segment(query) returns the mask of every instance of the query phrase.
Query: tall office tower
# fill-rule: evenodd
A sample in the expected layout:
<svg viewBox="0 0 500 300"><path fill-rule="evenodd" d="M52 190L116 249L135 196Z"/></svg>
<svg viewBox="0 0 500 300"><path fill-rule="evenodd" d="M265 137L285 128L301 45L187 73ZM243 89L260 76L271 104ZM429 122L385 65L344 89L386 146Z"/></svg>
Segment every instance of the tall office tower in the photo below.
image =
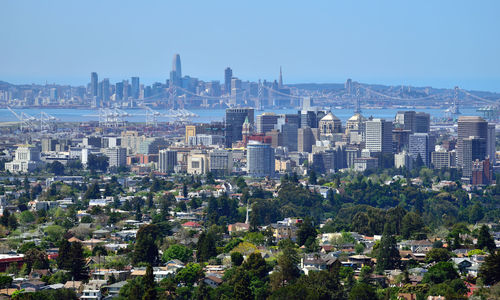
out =
<svg viewBox="0 0 500 300"><path fill-rule="evenodd" d="M302 101L302 106L301 106L303 111L307 111L313 107L314 106L313 99L310 97L304 97Z"/></svg>
<svg viewBox="0 0 500 300"><path fill-rule="evenodd" d="M182 86L182 77L181 64L180 55L178 54L174 54L172 65L172 70L170 73L170 84L176 86Z"/></svg>
<svg viewBox="0 0 500 300"><path fill-rule="evenodd" d="M345 90L348 95L351 95L352 91L352 79L350 78L348 78L345 83L344 86Z"/></svg>
<svg viewBox="0 0 500 300"><path fill-rule="evenodd" d="M42 138L41 141L41 152L46 153L46 152L55 151L57 140L56 139L48 138Z"/></svg>
<svg viewBox="0 0 500 300"><path fill-rule="evenodd" d="M116 83L115 92L115 101L122 101L123 99L123 94L124 86L123 82L118 82Z"/></svg>
<svg viewBox="0 0 500 300"><path fill-rule="evenodd" d="M416 133L410 135L409 140L409 154L415 162L420 154L420 156L425 166L430 166L430 154L433 149L430 148L431 145L429 135L425 133Z"/></svg>
<svg viewBox="0 0 500 300"><path fill-rule="evenodd" d="M300 113L300 120L301 122L300 127L303 128L308 127L313 128L317 128L318 126L318 124L316 112L312 111L310 111L302 110Z"/></svg>
<svg viewBox="0 0 500 300"><path fill-rule="evenodd" d="M226 94L230 94L231 90L231 81L233 74L232 69L229 67L227 67L224 71L224 82L225 92Z"/></svg>
<svg viewBox="0 0 500 300"><path fill-rule="evenodd" d="M299 128L298 130L297 145L297 151L300 152L305 152L310 153L312 150L312 145L316 144L316 140L319 140L319 130L320 129L316 128L304 127L306 128Z"/></svg>
<svg viewBox="0 0 500 300"><path fill-rule="evenodd" d="M366 148L372 152L385 153L392 153L393 149L392 144L392 129L393 125L391 121L387 121L384 119L373 119L367 121L365 126Z"/></svg>
<svg viewBox="0 0 500 300"><path fill-rule="evenodd" d="M274 177L275 165L274 149L268 144L264 144L254 141L250 141L247 147L247 172L249 176L254 177L267 177L265 176Z"/></svg>
<svg viewBox="0 0 500 300"><path fill-rule="evenodd" d="M226 108L225 125L225 139L226 147L231 147L233 142L242 140L242 126L246 118L248 118L248 122L253 125L254 121L254 109L250 108Z"/></svg>
<svg viewBox="0 0 500 300"><path fill-rule="evenodd" d="M341 120L330 112L322 118L319 122L319 127L321 136L322 135L331 135L335 133L341 133L342 131L342 124Z"/></svg>
<svg viewBox="0 0 500 300"><path fill-rule="evenodd" d="M496 163L496 137L495 124L488 124L487 135L487 156L489 156L489 162L493 167Z"/></svg>
<svg viewBox="0 0 500 300"><path fill-rule="evenodd" d="M58 92L57 88L51 88L49 92L49 97L51 101L55 101L58 100L59 96L58 98Z"/></svg>
<svg viewBox="0 0 500 300"><path fill-rule="evenodd" d="M430 131L430 114L422 112L417 112L415 115L415 133L429 133Z"/></svg>
<svg viewBox="0 0 500 300"><path fill-rule="evenodd" d="M90 93L91 98L99 96L98 95L98 75L96 72L92 72L91 75Z"/></svg>
<svg viewBox="0 0 500 300"><path fill-rule="evenodd" d="M236 78L232 78L231 81L231 93L230 104L234 106L241 104L242 94L241 96L242 88L242 83L240 79Z"/></svg>
<svg viewBox="0 0 500 300"><path fill-rule="evenodd" d="M108 78L104 78L102 82L102 89L101 93L102 97L102 101L104 104L104 106L106 106L110 99L110 87L109 80Z"/></svg>
<svg viewBox="0 0 500 300"><path fill-rule="evenodd" d="M282 125L281 126L281 130L283 137L283 142L284 146L288 148L288 151L292 152L297 151L298 141L298 125L295 123L286 123Z"/></svg>
<svg viewBox="0 0 500 300"><path fill-rule="evenodd" d="M209 166L210 172L214 174L217 177L228 175L232 172L233 165L233 161L232 152L227 150L219 149L215 149L209 152Z"/></svg>
<svg viewBox="0 0 500 300"><path fill-rule="evenodd" d="M418 132L416 130L416 112L414 111L398 111L395 118L395 126L404 130L408 130L412 133Z"/></svg>
<svg viewBox="0 0 500 300"><path fill-rule="evenodd" d="M267 132L271 131L276 128L275 127L277 123L279 116L274 113L264 113L262 114L257 116L256 122L257 132L257 133L264 134Z"/></svg>
<svg viewBox="0 0 500 300"><path fill-rule="evenodd" d="M134 99L139 99L139 95L140 87L139 77L131 77L131 97Z"/></svg>
<svg viewBox="0 0 500 300"><path fill-rule="evenodd" d="M474 161L477 160L481 161L485 159L487 151L486 150L486 140L483 138L475 136L471 136L462 139L461 147L462 151L462 173L463 179L470 181L472 177L472 172Z"/></svg>
<svg viewBox="0 0 500 300"><path fill-rule="evenodd" d="M128 80L123 80L123 101L127 101L129 100L130 92L130 88Z"/></svg>
<svg viewBox="0 0 500 300"><path fill-rule="evenodd" d="M106 148L104 153L109 159L109 167L118 167L125 166L126 164L126 160L127 152L126 148L120 147L114 147L110 148Z"/></svg>
<svg viewBox="0 0 500 300"><path fill-rule="evenodd" d="M159 151L159 157L158 168L159 172L164 173L170 173L174 171L174 168L177 164L177 151L175 151L167 149L163 149Z"/></svg>
<svg viewBox="0 0 500 300"><path fill-rule="evenodd" d="M466 162L466 158L464 157L463 140L472 136L477 137L485 143L484 147L486 150L486 146L488 135L488 124L483 118L475 116L461 116L458 120L458 127L457 150L457 160L456 162L458 167L463 167L464 163ZM485 157L476 157L481 160Z"/></svg>

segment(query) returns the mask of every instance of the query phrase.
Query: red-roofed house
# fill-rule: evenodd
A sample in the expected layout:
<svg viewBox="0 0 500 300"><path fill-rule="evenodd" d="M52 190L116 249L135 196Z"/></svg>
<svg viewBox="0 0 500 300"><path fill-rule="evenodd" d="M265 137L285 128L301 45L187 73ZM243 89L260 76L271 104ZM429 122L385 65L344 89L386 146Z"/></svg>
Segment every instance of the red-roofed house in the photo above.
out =
<svg viewBox="0 0 500 300"><path fill-rule="evenodd" d="M187 222L183 224L182 223L182 227L190 229L197 229L201 228L201 225L199 223L191 221L189 221Z"/></svg>

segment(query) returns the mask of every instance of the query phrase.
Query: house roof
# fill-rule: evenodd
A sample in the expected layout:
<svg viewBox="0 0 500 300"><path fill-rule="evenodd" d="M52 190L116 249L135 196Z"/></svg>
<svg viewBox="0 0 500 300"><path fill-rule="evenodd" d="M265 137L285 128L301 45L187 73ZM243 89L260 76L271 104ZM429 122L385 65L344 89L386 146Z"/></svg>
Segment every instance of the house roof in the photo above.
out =
<svg viewBox="0 0 500 300"><path fill-rule="evenodd" d="M199 223L191 221L189 221L183 224L182 225L182 226L187 227L201 227L201 225Z"/></svg>

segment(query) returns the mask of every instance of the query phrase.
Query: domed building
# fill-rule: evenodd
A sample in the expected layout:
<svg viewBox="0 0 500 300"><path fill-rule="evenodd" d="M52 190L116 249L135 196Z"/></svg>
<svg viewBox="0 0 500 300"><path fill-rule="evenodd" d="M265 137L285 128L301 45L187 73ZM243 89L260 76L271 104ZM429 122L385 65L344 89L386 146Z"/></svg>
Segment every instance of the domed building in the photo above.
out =
<svg viewBox="0 0 500 300"><path fill-rule="evenodd" d="M330 112L322 118L319 122L319 127L321 136L322 135L330 135L336 133L341 133L342 131L342 124L341 120Z"/></svg>

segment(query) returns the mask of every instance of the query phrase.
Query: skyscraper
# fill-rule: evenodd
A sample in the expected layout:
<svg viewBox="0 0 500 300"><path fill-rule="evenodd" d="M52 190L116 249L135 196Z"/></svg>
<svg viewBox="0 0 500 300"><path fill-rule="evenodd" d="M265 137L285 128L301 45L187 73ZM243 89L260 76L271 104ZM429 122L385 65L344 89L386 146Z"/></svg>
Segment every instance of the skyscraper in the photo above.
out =
<svg viewBox="0 0 500 300"><path fill-rule="evenodd" d="M473 136L469 136L469 137L462 139L461 145L462 153L462 173L463 179L470 182L472 178L473 165L475 160L481 161L485 159L486 155L486 142L484 138Z"/></svg>
<svg viewBox="0 0 500 300"><path fill-rule="evenodd" d="M232 106L236 106L240 104L241 104L241 100L242 82L240 79L236 78L232 78L231 81L231 94L230 103Z"/></svg>
<svg viewBox="0 0 500 300"><path fill-rule="evenodd" d="M109 101L110 97L110 87L109 80L108 78L104 78L102 82L102 91L101 93L102 97L102 101L105 107L106 105L107 107L107 102Z"/></svg>
<svg viewBox="0 0 500 300"><path fill-rule="evenodd" d="M131 97L134 99L138 99L139 97L139 88L140 86L139 77L131 77Z"/></svg>
<svg viewBox="0 0 500 300"><path fill-rule="evenodd" d="M229 67L227 67L224 71L224 81L225 93L228 94L231 92L231 81L233 74L232 69Z"/></svg>
<svg viewBox="0 0 500 300"><path fill-rule="evenodd" d="M264 113L262 114L257 116L256 125L257 129L257 133L265 134L265 133L270 131L274 129L278 119L278 115L277 115L273 113Z"/></svg>
<svg viewBox="0 0 500 300"><path fill-rule="evenodd" d="M462 167L464 166L464 164L469 158L464 156L464 145L463 140L471 137L476 137L480 139L479 143L484 143L484 149L486 149L488 136L488 124L483 118L475 116L461 116L458 120L458 127L457 150L457 166ZM473 157L481 160L485 158L484 157ZM486 156L486 150L484 154Z"/></svg>
<svg viewBox="0 0 500 300"><path fill-rule="evenodd" d="M418 132L416 130L416 112L414 111L398 111L396 115L395 122L398 127L404 130L409 130L411 134L412 133Z"/></svg>
<svg viewBox="0 0 500 300"><path fill-rule="evenodd" d="M122 101L123 99L123 92L124 86L123 82L118 82L116 83L115 94L115 101Z"/></svg>
<svg viewBox="0 0 500 300"><path fill-rule="evenodd" d="M392 122L384 119L373 119L366 121L366 127L365 125L366 135L365 133L366 141L366 148L372 152L385 153L392 153Z"/></svg>
<svg viewBox="0 0 500 300"><path fill-rule="evenodd" d="M242 126L246 118L248 118L249 123L252 124L254 123L254 109L250 108L226 108L225 125L225 137L226 147L231 147L232 143L238 141L242 140L242 131L243 127Z"/></svg>
<svg viewBox="0 0 500 300"><path fill-rule="evenodd" d="M420 154L420 156L425 166L430 166L430 155L431 151L430 147L431 143L430 142L429 135L425 133L416 133L409 136L409 154L415 162Z"/></svg>
<svg viewBox="0 0 500 300"><path fill-rule="evenodd" d="M415 132L418 133L429 133L430 131L430 114L422 112L417 112L415 115Z"/></svg>
<svg viewBox="0 0 500 300"><path fill-rule="evenodd" d="M247 165L248 175L252 177L264 177L268 176L270 177L274 176L275 166L274 149L268 144L264 144L254 141L250 141L247 147Z"/></svg>
<svg viewBox="0 0 500 300"><path fill-rule="evenodd" d="M177 165L177 151L175 151L167 149L161 149L163 150L159 150L159 171L162 173L170 173L174 171L174 167Z"/></svg>
<svg viewBox="0 0 500 300"><path fill-rule="evenodd" d="M182 82L181 81L182 77L181 64L180 55L178 54L174 54L172 65L172 70L170 73L170 79L171 85L178 86L182 86Z"/></svg>
<svg viewBox="0 0 500 300"><path fill-rule="evenodd" d="M91 98L99 96L98 95L98 75L96 72L92 72L91 75L90 93Z"/></svg>
<svg viewBox="0 0 500 300"><path fill-rule="evenodd" d="M496 133L495 124L488 124L487 135L487 156L489 156L489 162L494 166L496 162Z"/></svg>

